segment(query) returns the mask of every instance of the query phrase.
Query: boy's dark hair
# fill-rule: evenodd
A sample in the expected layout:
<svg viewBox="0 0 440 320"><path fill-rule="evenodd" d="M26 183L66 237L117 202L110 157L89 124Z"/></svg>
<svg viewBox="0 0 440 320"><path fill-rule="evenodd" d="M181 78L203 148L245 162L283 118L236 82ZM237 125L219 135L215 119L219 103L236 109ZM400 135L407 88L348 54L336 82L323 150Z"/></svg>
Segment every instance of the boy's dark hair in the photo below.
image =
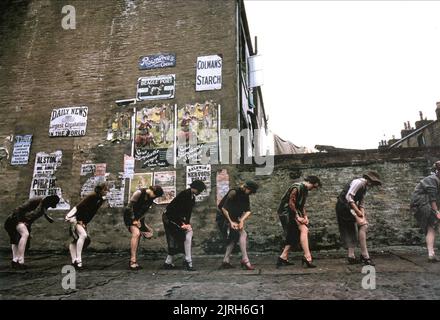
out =
<svg viewBox="0 0 440 320"><path fill-rule="evenodd" d="M162 197L164 193L164 192L161 186L157 185L153 186L150 186L149 189L153 191L157 198L158 197Z"/></svg>
<svg viewBox="0 0 440 320"><path fill-rule="evenodd" d="M317 176L311 175L309 176L307 176L304 180L314 185L314 184L318 184L319 187L322 187L322 184L320 180Z"/></svg>

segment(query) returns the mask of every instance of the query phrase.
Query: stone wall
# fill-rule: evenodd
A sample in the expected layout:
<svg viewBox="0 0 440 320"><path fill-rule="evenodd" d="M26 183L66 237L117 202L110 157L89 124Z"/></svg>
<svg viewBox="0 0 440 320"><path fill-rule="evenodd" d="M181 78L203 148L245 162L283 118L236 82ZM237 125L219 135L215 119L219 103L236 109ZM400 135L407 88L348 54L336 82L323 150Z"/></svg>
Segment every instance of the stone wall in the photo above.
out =
<svg viewBox="0 0 440 320"><path fill-rule="evenodd" d="M405 245L423 244L424 238L409 211L410 196L416 184L425 176L429 174L429 170L433 162L440 157L440 148L414 148L380 152L376 150L367 150L363 152L345 152L328 154L324 153L284 156L277 157L274 173L269 177L255 177L262 187L258 195L253 196L252 207L255 211L253 218L249 222L249 231L251 247L258 251L271 250L277 250L281 241L281 228L276 213L282 195L292 182L301 181L306 175L317 175L323 183L323 188L310 192L306 206L308 210L311 226L310 231L310 244L312 249L328 249L341 247L335 212L336 198L343 186L353 178L361 176L363 172L374 170L378 172L382 178L383 184L379 189L373 188L367 194L365 203L370 225L368 236L368 241L372 246ZM237 173L241 179L252 178L253 172L241 171Z"/></svg>

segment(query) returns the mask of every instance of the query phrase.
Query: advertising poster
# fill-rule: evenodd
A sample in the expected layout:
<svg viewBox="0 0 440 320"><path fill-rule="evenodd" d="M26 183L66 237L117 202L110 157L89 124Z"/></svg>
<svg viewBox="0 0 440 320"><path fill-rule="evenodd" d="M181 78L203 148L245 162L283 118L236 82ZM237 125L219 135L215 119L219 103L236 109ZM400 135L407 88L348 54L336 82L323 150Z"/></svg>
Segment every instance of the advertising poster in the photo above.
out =
<svg viewBox="0 0 440 320"><path fill-rule="evenodd" d="M112 141L110 142L117 143L123 141L131 140L131 121L132 117L131 113L125 111L123 112L116 112L112 119L111 118L108 125L107 134L107 141Z"/></svg>
<svg viewBox="0 0 440 320"><path fill-rule="evenodd" d="M219 117L218 115L220 106L209 99L203 103L188 104L178 107L177 134L177 162L181 164L188 163L199 164L203 159L202 154L209 164L211 159L218 159L219 155Z"/></svg>
<svg viewBox="0 0 440 320"><path fill-rule="evenodd" d="M134 174L135 161L134 157L128 155L124 155L124 178L128 178L132 179Z"/></svg>
<svg viewBox="0 0 440 320"><path fill-rule="evenodd" d="M152 171L147 173L137 173L133 175L133 179L131 179L130 184L130 191L129 196L131 197L134 192L139 189L143 188L147 188L153 185L153 175Z"/></svg>
<svg viewBox="0 0 440 320"><path fill-rule="evenodd" d="M196 202L200 202L205 200L209 197L211 190L211 165L195 165L191 166L186 166L186 179L187 187L189 187L193 180L200 180L204 182L207 188L200 195L196 196Z"/></svg>
<svg viewBox="0 0 440 320"><path fill-rule="evenodd" d="M49 137L54 137L84 136L86 133L88 110L88 107L84 106L77 107L68 107L53 109L51 114L49 130Z"/></svg>
<svg viewBox="0 0 440 320"><path fill-rule="evenodd" d="M80 194L81 198L83 198L94 191L95 186L106 181L105 176L91 176L93 177L89 177L86 182L82 185Z"/></svg>
<svg viewBox="0 0 440 320"><path fill-rule="evenodd" d="M32 141L32 135L16 135L14 138L14 143L11 161L11 165L23 165L28 164L29 158L30 149Z"/></svg>
<svg viewBox="0 0 440 320"><path fill-rule="evenodd" d="M70 204L65 201L62 196L62 192L61 188L56 186L56 182L57 180L55 174L62 161L62 151L55 151L57 152L50 153L40 152L36 154L33 176L31 183L30 193L29 198L53 195L57 194L60 198L60 201L55 209L59 210L70 209Z"/></svg>
<svg viewBox="0 0 440 320"><path fill-rule="evenodd" d="M222 86L222 57L219 55L212 55L208 56L202 56L197 58L196 69L196 91L216 90L220 90Z"/></svg>
<svg viewBox="0 0 440 320"><path fill-rule="evenodd" d="M167 150L172 149L169 153L172 158L174 145L174 141L175 123L174 118L175 106L167 104L160 104L142 108L136 112L135 150L134 154L136 161L140 162L142 168L149 167L157 167L155 166L165 167L170 165L167 158Z"/></svg>
<svg viewBox="0 0 440 320"><path fill-rule="evenodd" d="M230 187L229 184L229 175L226 169L222 169L221 171L217 172L216 182L217 196L217 205L219 204L222 199L227 193L228 192Z"/></svg>
<svg viewBox="0 0 440 320"><path fill-rule="evenodd" d="M95 164L93 163L87 163L81 165L80 175L83 176L89 175L100 176L105 176L106 172L106 163Z"/></svg>
<svg viewBox="0 0 440 320"><path fill-rule="evenodd" d="M118 178L116 181L110 180L108 180L109 191L106 196L108 203L109 207L112 208L119 208L124 207L125 184L125 182L124 173L120 172L119 174L118 172Z"/></svg>
<svg viewBox="0 0 440 320"><path fill-rule="evenodd" d="M162 54L150 55L145 56L141 56L139 59L138 65L140 70L147 70L161 68L170 67L174 67L176 64L176 57L174 53L166 53Z"/></svg>
<svg viewBox="0 0 440 320"><path fill-rule="evenodd" d="M154 185L158 185L162 187L164 192L163 196L154 200L155 204L167 204L171 202L175 198L176 194L176 171L168 171L164 172L154 172Z"/></svg>
<svg viewBox="0 0 440 320"><path fill-rule="evenodd" d="M165 75L146 77L142 77L138 78L137 85L137 91L136 98L140 101L149 100L170 99L174 98L175 92L175 74Z"/></svg>

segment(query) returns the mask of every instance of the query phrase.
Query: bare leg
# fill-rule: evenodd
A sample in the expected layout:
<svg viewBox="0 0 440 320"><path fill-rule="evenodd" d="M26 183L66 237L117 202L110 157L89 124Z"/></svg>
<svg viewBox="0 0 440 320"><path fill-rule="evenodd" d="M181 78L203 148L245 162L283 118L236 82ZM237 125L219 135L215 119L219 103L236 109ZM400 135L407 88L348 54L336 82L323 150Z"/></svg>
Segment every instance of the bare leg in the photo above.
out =
<svg viewBox="0 0 440 320"><path fill-rule="evenodd" d="M299 223L300 239L300 243L302 248L304 252L304 257L309 261L313 260L312 259L311 254L309 249L308 236L308 228L306 225L300 224Z"/></svg>
<svg viewBox="0 0 440 320"><path fill-rule="evenodd" d="M428 228L426 236L426 241L428 252L429 257L431 257L435 256L434 244L435 240L435 229L430 226L428 226Z"/></svg>
<svg viewBox="0 0 440 320"><path fill-rule="evenodd" d="M19 223L16 228L16 229L19 233L21 237L18 246L17 255L18 261L20 264L24 264L24 257L26 246L28 240L29 234L28 230L25 224L23 223Z"/></svg>
<svg viewBox="0 0 440 320"><path fill-rule="evenodd" d="M353 247L348 247L348 257L353 258L355 258L355 248Z"/></svg>
<svg viewBox="0 0 440 320"><path fill-rule="evenodd" d="M186 231L185 236L184 246L185 256L185 260L190 263L192 262L191 249L192 242L193 232L191 229L190 231Z"/></svg>
<svg viewBox="0 0 440 320"><path fill-rule="evenodd" d="M79 237L76 244L77 250L77 260L78 266L82 266L82 251L84 244L85 241L87 237L87 234L83 226L77 224L76 229L77 232Z"/></svg>
<svg viewBox="0 0 440 320"><path fill-rule="evenodd" d="M13 257L13 261L16 262L18 261L18 246L15 244L13 244L11 245Z"/></svg>
<svg viewBox="0 0 440 320"><path fill-rule="evenodd" d="M76 243L72 242L69 245L69 249L71 257L72 263L75 263L77 259L77 250Z"/></svg>
<svg viewBox="0 0 440 320"><path fill-rule="evenodd" d="M368 225L364 225L359 227L359 232L358 230L359 236L359 240L361 251L362 256L367 259L369 258L369 255L367 247L367 233Z"/></svg>
<svg viewBox="0 0 440 320"><path fill-rule="evenodd" d="M248 263L249 261L248 255L247 252L247 234L245 230L243 228L240 232L239 244L242 256L242 260L244 263Z"/></svg>
<svg viewBox="0 0 440 320"><path fill-rule="evenodd" d="M236 243L232 242L231 243L227 245L225 255L223 261L223 262L228 263L230 262L230 257L235 246L235 244Z"/></svg>
<svg viewBox="0 0 440 320"><path fill-rule="evenodd" d="M130 226L131 235L130 246L130 262L135 263L137 260L137 252L139 244L140 238L140 232L139 228L134 226Z"/></svg>
<svg viewBox="0 0 440 320"><path fill-rule="evenodd" d="M283 260L288 260L289 250L290 252L291 246L292 245L285 245L285 246L280 256L280 258L285 259Z"/></svg>

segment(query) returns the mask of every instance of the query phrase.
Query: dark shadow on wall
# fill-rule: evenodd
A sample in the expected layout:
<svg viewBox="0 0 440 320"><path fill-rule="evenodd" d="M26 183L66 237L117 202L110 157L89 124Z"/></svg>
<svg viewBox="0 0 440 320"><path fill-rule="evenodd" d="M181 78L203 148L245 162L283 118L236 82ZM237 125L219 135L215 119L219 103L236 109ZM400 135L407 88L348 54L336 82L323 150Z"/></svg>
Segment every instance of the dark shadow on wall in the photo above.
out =
<svg viewBox="0 0 440 320"><path fill-rule="evenodd" d="M25 23L26 15L28 11L31 0L1 0L0 5L0 60L6 51L17 47L19 39L19 35L25 31Z"/></svg>

